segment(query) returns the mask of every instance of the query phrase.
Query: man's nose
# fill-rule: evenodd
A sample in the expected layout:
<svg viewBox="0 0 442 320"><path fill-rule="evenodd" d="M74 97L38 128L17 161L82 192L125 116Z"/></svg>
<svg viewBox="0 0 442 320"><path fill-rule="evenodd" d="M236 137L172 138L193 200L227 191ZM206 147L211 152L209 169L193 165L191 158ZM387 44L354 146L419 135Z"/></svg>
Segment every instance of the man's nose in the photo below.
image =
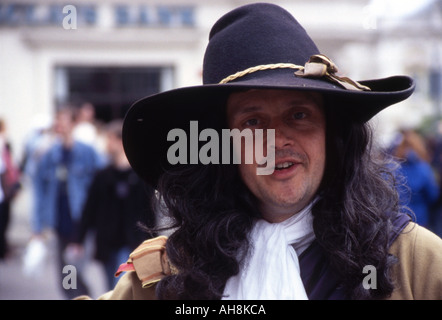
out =
<svg viewBox="0 0 442 320"><path fill-rule="evenodd" d="M275 148L277 149L282 148L293 145L293 141L289 132L289 128L288 128L282 123L280 123L274 127L275 133Z"/></svg>

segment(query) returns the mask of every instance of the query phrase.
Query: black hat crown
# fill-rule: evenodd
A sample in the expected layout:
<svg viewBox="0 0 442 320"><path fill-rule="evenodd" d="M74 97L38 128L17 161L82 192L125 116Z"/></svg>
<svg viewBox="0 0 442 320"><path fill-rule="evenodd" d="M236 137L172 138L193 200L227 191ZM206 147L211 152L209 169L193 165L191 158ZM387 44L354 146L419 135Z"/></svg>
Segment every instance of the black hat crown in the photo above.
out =
<svg viewBox="0 0 442 320"><path fill-rule="evenodd" d="M230 75L254 66L280 63L290 63L303 66L312 55L319 54L319 50L304 29L290 13L278 6L266 3L258 3L240 7L226 14L217 21L211 30L209 38L209 43L205 54L203 66L203 84L215 84Z"/></svg>

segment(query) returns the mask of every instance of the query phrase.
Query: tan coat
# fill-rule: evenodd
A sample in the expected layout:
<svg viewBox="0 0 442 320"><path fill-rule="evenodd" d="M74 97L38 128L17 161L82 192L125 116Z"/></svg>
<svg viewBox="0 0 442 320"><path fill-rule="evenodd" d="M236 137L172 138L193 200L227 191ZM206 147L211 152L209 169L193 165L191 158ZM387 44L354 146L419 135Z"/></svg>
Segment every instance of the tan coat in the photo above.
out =
<svg viewBox="0 0 442 320"><path fill-rule="evenodd" d="M411 222L393 244L390 251L393 255L399 258L399 262L394 268L394 278L396 282L396 288L389 299L396 300L442 300L442 239L428 230Z"/></svg>
<svg viewBox="0 0 442 320"><path fill-rule="evenodd" d="M399 263L395 265L393 275L396 282L396 288L389 299L398 300L408 300L412 299L419 300L442 300L442 239L437 236L426 229L411 222L399 236L390 248L390 253L399 258ZM100 299L155 299L155 284L161 279L157 278L150 282L148 281L144 283L145 287L143 288L140 278L144 277L142 273L146 274L150 272L148 268L161 268L164 274L170 274L170 267L165 264L163 254L163 259L159 259L155 262L156 266L151 266L144 270L133 272L126 272L120 280L114 290L103 295Z"/></svg>

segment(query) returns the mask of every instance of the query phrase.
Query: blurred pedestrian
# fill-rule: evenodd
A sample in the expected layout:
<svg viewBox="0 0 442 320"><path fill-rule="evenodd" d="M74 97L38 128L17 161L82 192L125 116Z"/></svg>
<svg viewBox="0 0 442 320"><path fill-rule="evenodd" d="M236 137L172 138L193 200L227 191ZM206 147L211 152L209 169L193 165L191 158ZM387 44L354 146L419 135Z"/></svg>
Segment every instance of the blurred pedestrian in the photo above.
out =
<svg viewBox="0 0 442 320"><path fill-rule="evenodd" d="M148 235L140 229L139 222L152 229L155 224L155 216L149 201L153 194L154 190L140 179L130 166L123 149L122 140L122 120L115 120L106 127L107 139L107 150L110 162L107 167L97 172L91 185L86 203L83 212L80 229L76 243L81 244L85 239L88 231L95 230L95 258L103 264L110 289L114 287L118 279L114 276L119 266L126 261L129 254L144 240L153 235ZM77 250L84 251L77 247Z"/></svg>
<svg viewBox="0 0 442 320"><path fill-rule="evenodd" d="M6 172L6 166L1 156L0 159L0 227L2 231L0 236L0 260L5 258L7 249L6 248L6 244L5 231L3 231L5 229L5 225L3 221L4 220L6 215L5 210L5 197L3 184L5 172Z"/></svg>
<svg viewBox="0 0 442 320"><path fill-rule="evenodd" d="M31 127L25 139L24 152L21 160L20 167L21 172L23 172L25 177L31 179L35 174L37 164L41 158L51 146L54 141L53 122L50 116L38 115L32 119L30 127Z"/></svg>
<svg viewBox="0 0 442 320"><path fill-rule="evenodd" d="M35 184L37 180L35 177L37 173L37 168L38 164L44 155L54 143L55 137L53 126L53 122L50 116L38 115L33 120L31 124L31 128L27 135L25 142L24 151L20 165L20 169L22 173L22 178L23 182L29 189L31 196L31 217L36 217L38 213L36 205L38 194L35 192L39 189Z"/></svg>
<svg viewBox="0 0 442 320"><path fill-rule="evenodd" d="M75 117L76 121L73 130L73 136L75 140L82 142L92 147L102 158L103 163L108 161L105 157L106 149L102 131L103 126L101 122L96 119L95 106L91 103L86 101L80 104L78 108L75 109L76 113Z"/></svg>
<svg viewBox="0 0 442 320"><path fill-rule="evenodd" d="M442 190L442 120L438 121L437 129L434 135L429 140L429 147L432 158L431 163L439 182L439 189ZM442 237L442 194L440 191L439 197L435 204L433 205L430 216L430 229L441 237Z"/></svg>
<svg viewBox="0 0 442 320"><path fill-rule="evenodd" d="M36 195L36 215L33 219L33 231L36 237L40 237L45 229L54 229L58 242L58 258L61 276L64 265L74 265L77 271L76 288L64 288L63 292L69 298L89 292L81 276L81 266L71 259L67 262L66 247L75 237L90 184L94 175L100 164L98 155L91 147L74 139L72 133L75 121L73 108L60 108L56 113L54 127L57 139L51 147L42 157L37 166L35 177Z"/></svg>
<svg viewBox="0 0 442 320"><path fill-rule="evenodd" d="M439 188L435 174L430 164L430 156L423 138L416 131L408 129L401 132L401 141L394 151L394 156L398 158L401 162L399 169L399 174L405 178L405 186L400 186L399 191L400 197L402 204L407 206L413 211L417 223L428 228L430 227L430 209L437 200L439 196Z"/></svg>
<svg viewBox="0 0 442 320"><path fill-rule="evenodd" d="M12 147L7 135L6 123L4 119L0 119L0 156L1 160L0 169L1 190L0 205L0 259L5 258L8 251L7 231L9 224L11 212L11 203L21 188L20 179L20 174L19 169L12 156Z"/></svg>
<svg viewBox="0 0 442 320"><path fill-rule="evenodd" d="M96 146L97 135L98 135L95 117L95 109L93 104L89 102L83 102L76 111L76 122L73 131L73 135L75 139L84 143L90 145L95 148Z"/></svg>

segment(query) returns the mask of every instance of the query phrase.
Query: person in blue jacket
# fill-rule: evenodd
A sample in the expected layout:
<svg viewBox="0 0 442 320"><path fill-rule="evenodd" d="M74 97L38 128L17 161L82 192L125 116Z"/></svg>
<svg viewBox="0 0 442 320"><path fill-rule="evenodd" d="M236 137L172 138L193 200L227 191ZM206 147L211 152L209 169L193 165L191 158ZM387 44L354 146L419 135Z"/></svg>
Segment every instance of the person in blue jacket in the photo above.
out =
<svg viewBox="0 0 442 320"><path fill-rule="evenodd" d="M422 137L416 132L412 130L402 130L402 140L396 148L394 152L395 157L399 158L400 162L399 172L405 180L405 186L399 187L399 192L402 203L407 206L413 211L417 223L425 227L429 227L430 217L430 207L437 201L439 194L439 188L435 174L429 162L429 155Z"/></svg>
<svg viewBox="0 0 442 320"><path fill-rule="evenodd" d="M67 256L65 250L67 246L75 236L77 228L92 179L97 169L101 167L102 161L98 153L91 147L73 139L72 132L75 122L75 114L72 108L62 108L56 112L54 127L57 136L57 140L41 159L38 165L35 178L36 192L36 212L32 220L33 233L38 237L47 229L53 230L57 236L58 244L58 258L60 265L60 276L64 266L73 264L75 262L66 260ZM77 268L76 286L71 286L63 291L68 299L80 294L87 293L87 288L78 273L79 268Z"/></svg>

